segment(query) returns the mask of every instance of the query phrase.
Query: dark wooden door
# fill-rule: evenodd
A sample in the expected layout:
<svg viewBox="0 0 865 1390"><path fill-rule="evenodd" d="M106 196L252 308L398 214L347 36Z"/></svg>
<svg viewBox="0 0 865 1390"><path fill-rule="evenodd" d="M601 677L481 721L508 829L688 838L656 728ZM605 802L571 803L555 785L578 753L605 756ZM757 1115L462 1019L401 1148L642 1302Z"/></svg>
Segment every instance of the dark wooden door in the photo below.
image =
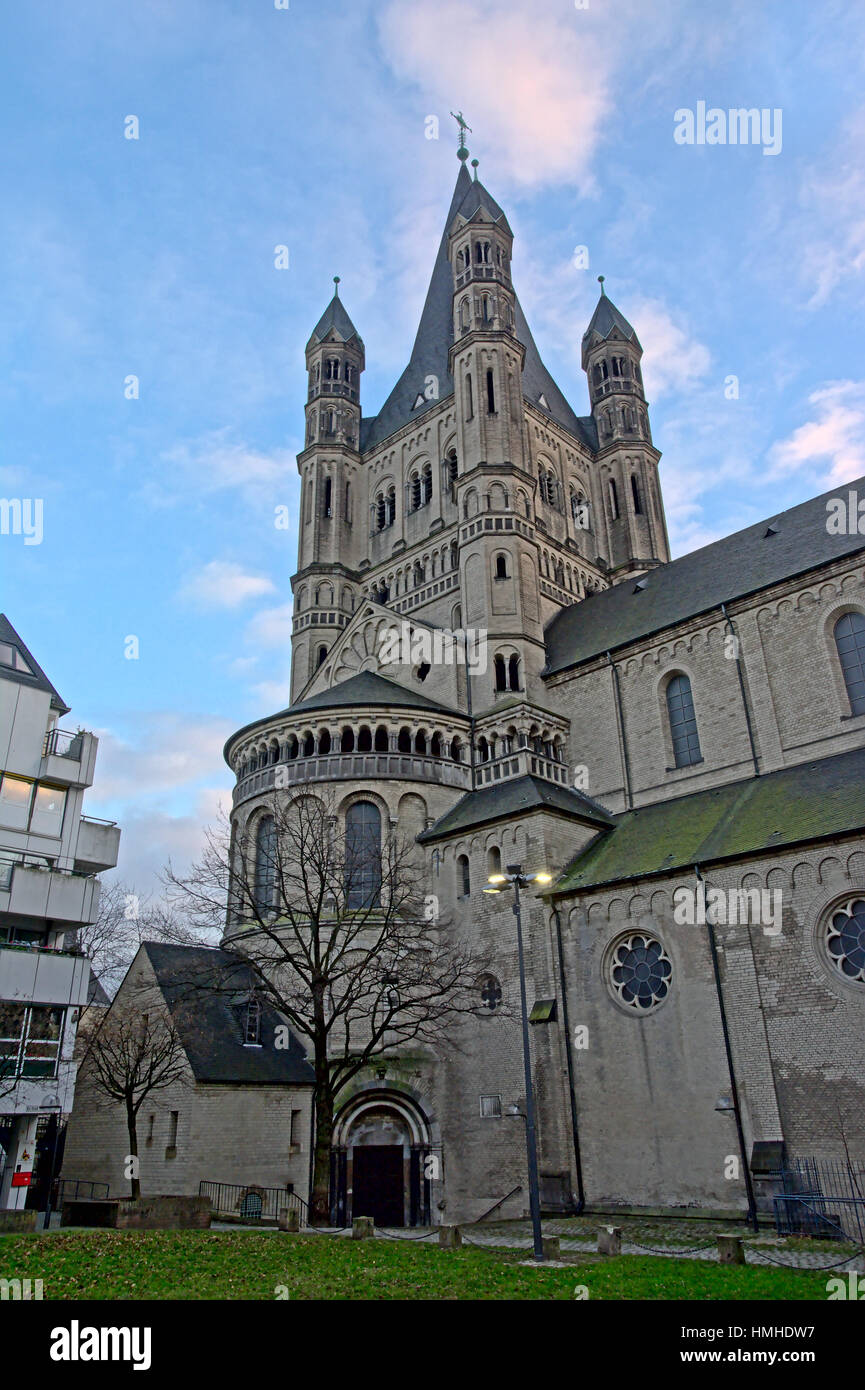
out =
<svg viewBox="0 0 865 1390"><path fill-rule="evenodd" d="M402 1147L395 1145L370 1145L353 1148L352 1205L352 1216L371 1216L378 1226L404 1226L404 1180Z"/></svg>

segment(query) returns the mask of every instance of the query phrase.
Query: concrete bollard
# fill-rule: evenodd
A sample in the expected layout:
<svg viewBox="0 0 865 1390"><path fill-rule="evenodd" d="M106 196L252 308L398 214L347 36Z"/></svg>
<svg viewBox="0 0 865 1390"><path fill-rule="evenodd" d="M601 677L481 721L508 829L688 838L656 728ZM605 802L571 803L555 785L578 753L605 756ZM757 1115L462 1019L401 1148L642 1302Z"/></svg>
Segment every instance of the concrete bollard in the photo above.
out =
<svg viewBox="0 0 865 1390"><path fill-rule="evenodd" d="M598 1227L597 1250L599 1254L617 1256L621 1254L622 1229L614 1226Z"/></svg>
<svg viewBox="0 0 865 1390"><path fill-rule="evenodd" d="M728 1264L746 1264L742 1238L731 1235L719 1235L717 1239L719 1263Z"/></svg>
<svg viewBox="0 0 865 1390"><path fill-rule="evenodd" d="M462 1246L462 1237L460 1228L456 1226L441 1225L439 1228L438 1238L440 1247L446 1249L453 1249Z"/></svg>
<svg viewBox="0 0 865 1390"><path fill-rule="evenodd" d="M359 1239L372 1238L374 1235L374 1222L373 1217L363 1216L353 1218L352 1229L352 1239Z"/></svg>
<svg viewBox="0 0 865 1390"><path fill-rule="evenodd" d="M560 1258L560 1238L557 1236L542 1236L542 1250L544 1260L558 1261Z"/></svg>
<svg viewBox="0 0 865 1390"><path fill-rule="evenodd" d="M288 1233L298 1233L300 1228L300 1216L299 1211L295 1208L284 1208L279 1210L277 1220L279 1230Z"/></svg>

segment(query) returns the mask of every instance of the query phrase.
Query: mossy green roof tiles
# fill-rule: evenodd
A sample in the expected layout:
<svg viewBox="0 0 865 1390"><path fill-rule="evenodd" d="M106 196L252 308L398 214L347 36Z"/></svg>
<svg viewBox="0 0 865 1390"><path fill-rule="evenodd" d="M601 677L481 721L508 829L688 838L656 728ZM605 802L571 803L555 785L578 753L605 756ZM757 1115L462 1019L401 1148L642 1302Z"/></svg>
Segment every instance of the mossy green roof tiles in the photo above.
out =
<svg viewBox="0 0 865 1390"><path fill-rule="evenodd" d="M639 808L617 816L612 831L604 832L568 866L551 891L557 894L582 890L588 887L671 872L695 864L706 864L753 854L765 854L787 846L865 829L865 748L857 750Z"/></svg>

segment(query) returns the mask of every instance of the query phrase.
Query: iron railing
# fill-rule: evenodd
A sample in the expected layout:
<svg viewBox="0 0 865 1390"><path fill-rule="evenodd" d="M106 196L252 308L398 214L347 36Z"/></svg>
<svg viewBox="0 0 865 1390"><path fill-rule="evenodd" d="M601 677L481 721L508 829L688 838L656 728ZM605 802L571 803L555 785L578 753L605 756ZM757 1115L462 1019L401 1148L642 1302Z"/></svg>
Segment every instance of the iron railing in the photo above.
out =
<svg viewBox="0 0 865 1390"><path fill-rule="evenodd" d="M109 1183L84 1180L76 1180L59 1178L54 1180L52 1187L52 1209L60 1209L64 1200L86 1199L101 1200L107 1199L109 1194Z"/></svg>
<svg viewBox="0 0 865 1390"><path fill-rule="evenodd" d="M301 1226L306 1223L307 1203L294 1191L283 1188L267 1188L254 1184L229 1184L201 1180L199 1186L199 1195L210 1197L213 1215L227 1215L254 1223L260 1221L276 1221L281 1211L287 1208L293 1208L299 1212Z"/></svg>
<svg viewBox="0 0 865 1390"><path fill-rule="evenodd" d="M43 749L43 757L47 757L52 755L67 758L76 761L80 760L83 746L84 731L79 730L75 732L54 728L46 733Z"/></svg>
<svg viewBox="0 0 865 1390"><path fill-rule="evenodd" d="M782 1193L773 1198L776 1227L779 1234L818 1236L825 1239L845 1239L865 1243L865 1162L842 1159L799 1158L787 1163L781 1174Z"/></svg>

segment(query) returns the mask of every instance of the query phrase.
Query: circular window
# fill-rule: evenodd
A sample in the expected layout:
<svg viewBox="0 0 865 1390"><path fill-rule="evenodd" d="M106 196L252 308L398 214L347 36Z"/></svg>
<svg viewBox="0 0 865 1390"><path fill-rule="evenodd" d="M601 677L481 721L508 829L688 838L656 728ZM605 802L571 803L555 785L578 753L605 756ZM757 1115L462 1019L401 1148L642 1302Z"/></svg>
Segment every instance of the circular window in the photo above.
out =
<svg viewBox="0 0 865 1390"><path fill-rule="evenodd" d="M480 990L482 1007L489 1012L495 1011L501 1003L502 997L502 990L499 982L493 975L486 975L480 982Z"/></svg>
<svg viewBox="0 0 865 1390"><path fill-rule="evenodd" d="M829 956L834 966L845 979L861 982L865 982L865 900L859 898L840 903L831 914L826 931L826 945Z"/></svg>
<svg viewBox="0 0 865 1390"><path fill-rule="evenodd" d="M638 933L622 938L613 948L609 963L610 980L616 997L625 1005L645 1012L658 1006L667 996L672 974L671 963L661 943L648 935Z"/></svg>

